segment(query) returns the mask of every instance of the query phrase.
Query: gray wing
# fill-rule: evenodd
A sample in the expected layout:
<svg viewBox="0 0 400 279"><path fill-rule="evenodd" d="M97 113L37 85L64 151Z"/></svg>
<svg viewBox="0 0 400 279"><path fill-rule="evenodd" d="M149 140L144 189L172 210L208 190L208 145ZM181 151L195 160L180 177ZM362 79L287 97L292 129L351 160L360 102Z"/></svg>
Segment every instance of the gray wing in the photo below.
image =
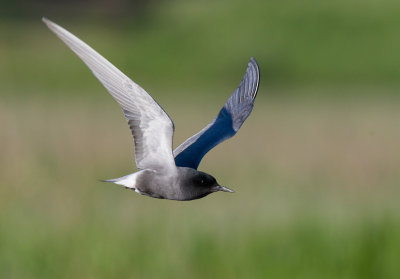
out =
<svg viewBox="0 0 400 279"><path fill-rule="evenodd" d="M215 119L202 130L188 139L174 150L175 162L177 166L197 169L201 160L206 153L218 144L236 134L236 133L250 114L252 110L257 92L260 78L259 68L253 56L249 62L246 72L239 86L225 104Z"/></svg>
<svg viewBox="0 0 400 279"><path fill-rule="evenodd" d="M136 164L138 169L154 169L171 168L175 167L174 159L172 153L172 141L174 129L173 122L166 113L148 93L125 75L113 65L89 46L72 34L56 24L44 18L43 20L49 28L53 32L73 51L79 56L122 108L133 135L135 144L135 156Z"/></svg>

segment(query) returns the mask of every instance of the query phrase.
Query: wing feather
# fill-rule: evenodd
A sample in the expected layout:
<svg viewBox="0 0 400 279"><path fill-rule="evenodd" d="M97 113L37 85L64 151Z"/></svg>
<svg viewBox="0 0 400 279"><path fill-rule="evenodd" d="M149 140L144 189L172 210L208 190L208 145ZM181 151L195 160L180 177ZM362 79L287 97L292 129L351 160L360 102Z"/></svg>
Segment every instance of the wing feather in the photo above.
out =
<svg viewBox="0 0 400 279"><path fill-rule="evenodd" d="M43 18L43 20L49 28L52 31L83 61L112 96L119 104L123 111L133 135L135 144L135 157L137 168L142 169L162 169L175 167L174 159L172 153L172 141L174 129L173 123L167 114L151 96L142 88L134 82L108 61L84 42L63 28L47 19Z"/></svg>
<svg viewBox="0 0 400 279"><path fill-rule="evenodd" d="M244 76L239 86L225 104L215 119L199 132L188 139L174 150L175 162L177 166L197 169L201 160L207 152L220 143L236 134L253 109L254 103L258 89L260 75L258 66L256 60L252 57L249 62Z"/></svg>

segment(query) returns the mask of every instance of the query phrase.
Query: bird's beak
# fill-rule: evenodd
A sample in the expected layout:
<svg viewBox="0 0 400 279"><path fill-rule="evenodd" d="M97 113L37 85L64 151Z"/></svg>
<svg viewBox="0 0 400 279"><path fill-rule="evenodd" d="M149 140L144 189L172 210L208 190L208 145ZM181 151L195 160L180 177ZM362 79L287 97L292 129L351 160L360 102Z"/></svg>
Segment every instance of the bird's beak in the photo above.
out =
<svg viewBox="0 0 400 279"><path fill-rule="evenodd" d="M228 188L224 187L220 185L218 185L216 189L216 191L222 191L227 192L234 193L234 191Z"/></svg>

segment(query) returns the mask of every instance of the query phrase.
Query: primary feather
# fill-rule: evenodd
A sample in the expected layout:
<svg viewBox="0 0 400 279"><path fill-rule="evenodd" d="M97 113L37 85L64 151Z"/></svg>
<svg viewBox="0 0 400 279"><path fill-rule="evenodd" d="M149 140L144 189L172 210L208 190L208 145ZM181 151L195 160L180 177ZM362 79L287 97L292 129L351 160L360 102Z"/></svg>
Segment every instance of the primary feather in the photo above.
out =
<svg viewBox="0 0 400 279"><path fill-rule="evenodd" d="M256 60L252 57L249 62L243 78L239 86L225 104L215 119L204 128L196 134L189 138L174 150L175 162L177 166L197 169L200 162L205 154L214 147L220 143L236 134L236 133L250 114L252 110L258 89L260 73Z"/></svg>
<svg viewBox="0 0 400 279"><path fill-rule="evenodd" d="M174 159L172 153L172 141L174 130L173 122L167 114L149 94L144 89L134 82L92 48L75 36L63 28L47 19L43 18L43 20L46 24L71 50L75 52L78 56L88 67L122 108L133 135L135 144L135 156L136 164L138 169L162 169L175 167Z"/></svg>

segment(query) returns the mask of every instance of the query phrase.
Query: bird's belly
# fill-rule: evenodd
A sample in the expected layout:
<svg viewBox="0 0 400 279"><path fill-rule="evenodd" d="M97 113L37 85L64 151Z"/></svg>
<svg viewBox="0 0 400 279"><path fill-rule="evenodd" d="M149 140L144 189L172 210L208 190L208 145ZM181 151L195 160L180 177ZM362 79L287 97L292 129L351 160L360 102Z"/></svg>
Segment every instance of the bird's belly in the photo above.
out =
<svg viewBox="0 0 400 279"><path fill-rule="evenodd" d="M137 182L135 191L143 195L151 197L160 199L164 199L179 200L182 194L179 189L180 188L175 186L175 180L171 177L160 176L160 177L154 175L150 178L141 180L139 179ZM169 181L171 183L166 183L165 181Z"/></svg>

